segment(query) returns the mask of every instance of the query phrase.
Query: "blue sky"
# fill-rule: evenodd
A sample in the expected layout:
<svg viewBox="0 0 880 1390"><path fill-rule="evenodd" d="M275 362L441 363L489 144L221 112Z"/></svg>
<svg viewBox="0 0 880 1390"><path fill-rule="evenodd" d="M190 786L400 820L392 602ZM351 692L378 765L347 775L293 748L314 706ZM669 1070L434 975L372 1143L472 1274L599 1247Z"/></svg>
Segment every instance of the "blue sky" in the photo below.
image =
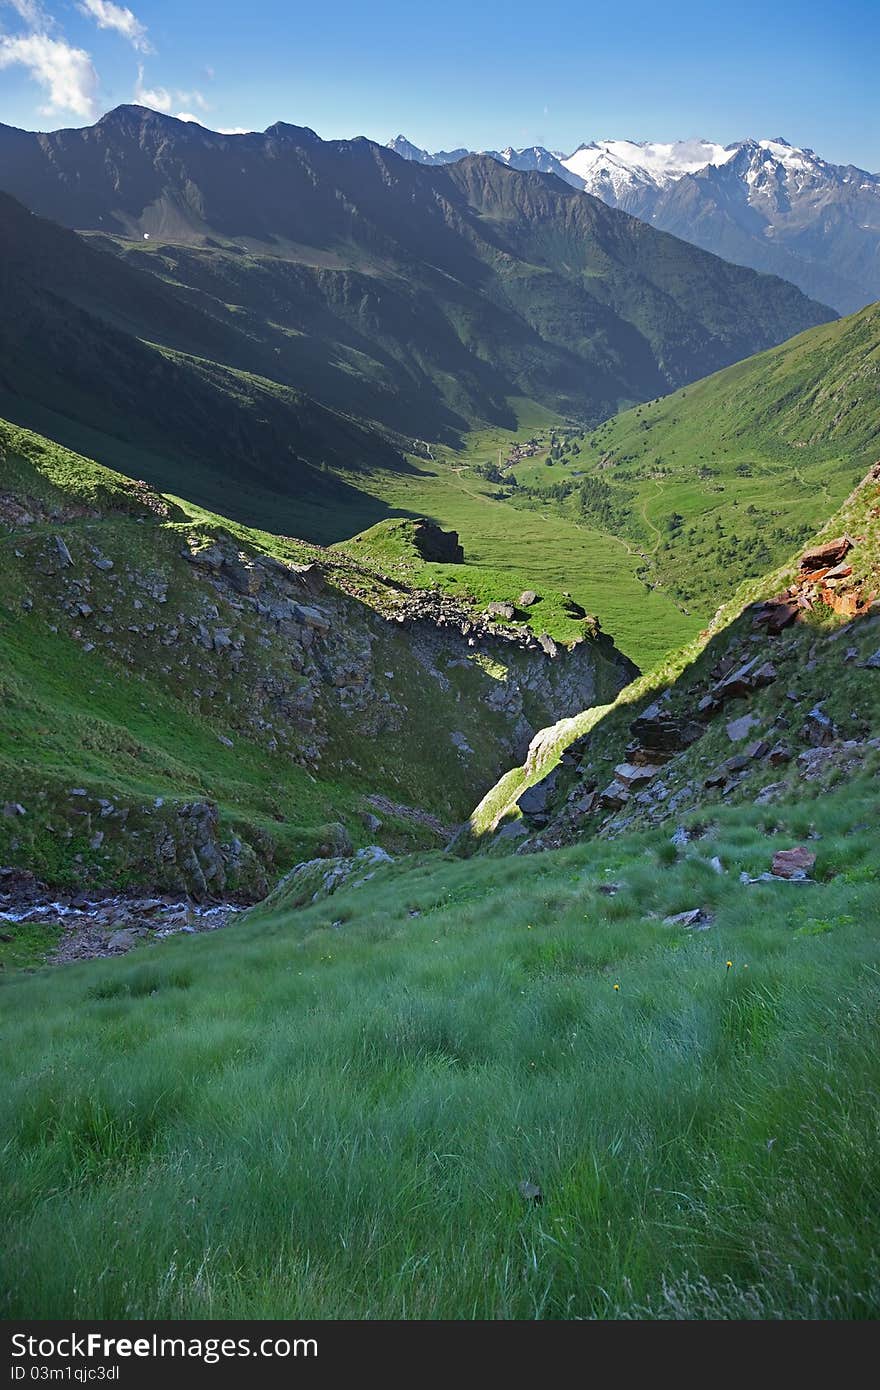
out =
<svg viewBox="0 0 880 1390"><path fill-rule="evenodd" d="M288 0L257 0L249 6L204 0L133 0L130 7L107 0L0 0L0 122L39 129L86 124L113 105L136 100L219 129L261 129L278 119L311 126L326 138L364 134L383 142L398 132L431 149L461 145L480 148L539 143L566 152L594 138L675 139L699 134L727 143L745 136L782 136L832 159L880 171L877 64L880 47L880 4L875 0L781 0L719 5L686 0L591 4L584 1L453 0L431 5L393 0L301 6Z"/></svg>

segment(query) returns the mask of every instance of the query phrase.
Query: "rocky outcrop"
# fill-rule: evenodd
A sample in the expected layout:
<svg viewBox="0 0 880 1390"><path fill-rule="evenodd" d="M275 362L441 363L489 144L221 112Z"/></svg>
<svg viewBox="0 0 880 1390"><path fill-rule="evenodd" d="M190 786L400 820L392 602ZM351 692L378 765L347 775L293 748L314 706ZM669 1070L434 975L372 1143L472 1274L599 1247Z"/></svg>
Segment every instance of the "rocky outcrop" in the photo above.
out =
<svg viewBox="0 0 880 1390"><path fill-rule="evenodd" d="M463 548L459 541L458 533L454 531L444 531L438 526L423 518L415 521L413 527L413 540L416 550L423 560L441 563L463 563L465 557Z"/></svg>
<svg viewBox="0 0 880 1390"><path fill-rule="evenodd" d="M267 898L259 906L258 912L273 912L283 908L289 910L313 904L332 895L343 886L362 887L373 879L378 868L395 863L393 859L381 846L371 845L347 856L315 859L298 864L281 878Z"/></svg>
<svg viewBox="0 0 880 1390"><path fill-rule="evenodd" d="M792 623L822 605L842 616L853 618L866 614L877 596L876 587L853 577L853 566L844 562L855 543L851 537L844 535L807 551L801 556L798 576L787 589L756 606L754 613L754 626L764 628L770 635L777 635Z"/></svg>
<svg viewBox="0 0 880 1390"><path fill-rule="evenodd" d="M730 604L682 658L678 676L664 690L648 677L595 717L571 721L572 735L554 729L546 758L507 776L517 798L505 799L505 778L478 806L472 824L477 835L495 829L514 809L522 819L507 825L527 830L516 852L531 853L592 834L613 836L639 825L659 824L686 810L709 809L716 801L747 798L761 806L801 794L801 783L830 786L857 773L880 776L880 708L871 681L880 608L875 596L880 588L880 463L873 468L840 512L849 529L797 557L794 580L786 589L756 606ZM534 798L527 782L543 771ZM841 680L845 666L865 678Z"/></svg>
<svg viewBox="0 0 880 1390"><path fill-rule="evenodd" d="M63 863L63 880L110 884L124 876L154 891L184 892L199 900L260 897L284 861L284 845L294 839L301 858L349 855L365 829L352 803L369 792L392 805L389 845L444 843L480 792L526 749L536 729L618 692L634 670L605 636L585 637L568 648L540 639L502 613L484 613L478 604L387 579L342 553L291 543L285 556L270 555L220 529L163 525L152 510L117 523L95 516L40 515L7 509L16 536L11 554L23 623L33 624L41 639L75 644L86 675L143 684L145 700L168 700L229 753L229 780L236 758L259 759L282 782L293 764L319 783L341 788L341 806L313 824L275 834L271 823L234 825L207 783L201 800L168 796L162 806L90 781L74 799L66 788L12 770L0 788L0 855L43 871Z"/></svg>

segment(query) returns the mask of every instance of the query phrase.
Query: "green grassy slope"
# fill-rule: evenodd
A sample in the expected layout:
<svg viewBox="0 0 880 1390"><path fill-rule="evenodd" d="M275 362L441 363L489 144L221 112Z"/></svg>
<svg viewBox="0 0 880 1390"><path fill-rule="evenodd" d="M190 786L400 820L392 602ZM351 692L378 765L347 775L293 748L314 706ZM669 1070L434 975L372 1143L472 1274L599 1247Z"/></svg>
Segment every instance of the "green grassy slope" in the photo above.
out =
<svg viewBox="0 0 880 1390"><path fill-rule="evenodd" d="M116 962L8 978L0 986L5 1023L0 1049L5 1167L2 1195L3 1315L57 1317L876 1317L878 1212L867 1198L875 1179L880 890L874 838L875 781L795 805L720 810L709 835L671 864L666 830L522 859L449 862L429 857L303 911L260 915L223 933L146 948ZM739 871L760 872L775 848L800 842L819 824L819 887L740 886ZM715 915L708 931L689 934L662 921L699 901ZM521 1181L541 1186L541 1207L519 1196ZM707 861L717 853L728 871L719 878Z"/></svg>
<svg viewBox="0 0 880 1390"><path fill-rule="evenodd" d="M877 455L880 427L880 306L872 305L849 318L820 327L670 395L623 413L590 434L558 432L563 456L519 464L513 470L523 489L533 490L528 505L555 504L563 516L611 533L637 552L636 570L645 590L665 597L698 627L741 579L762 575L811 534L840 503Z"/></svg>
<svg viewBox="0 0 880 1390"><path fill-rule="evenodd" d="M799 554L771 574L743 583L697 638L634 681L607 708L594 707L541 733L524 764L509 771L474 810L469 826L475 836L484 838L508 818L519 818L518 800L524 790L552 774L556 779L549 801L549 827L538 830L537 846L560 844L599 831L613 835L622 828L678 816L684 825L698 824L726 800L752 799L770 787L770 801L797 796L805 776L829 786L846 779L854 763L878 764L876 749L880 730L880 682L870 662L880 638L880 477L875 466L824 528L820 541L849 535L855 542L845 561L851 573L841 582L864 602L856 616L838 615L820 600L801 610L794 624L775 636L755 622L757 607L799 580ZM633 748L632 720L658 698L675 717L695 722L701 734L664 764L657 779L637 786L617 815L605 805L588 805L590 789L600 792L614 780L616 766L629 762ZM747 663L770 662L772 677L766 686L704 710L700 702L711 696L721 678ZM753 741L763 744L763 753L736 770L735 784L711 785L704 780ZM829 721L828 737L814 738L809 726L810 711L817 706ZM733 737L727 726L744 715L752 720L747 732ZM766 758L774 744L787 750L777 762ZM810 766L810 749L819 747L819 766ZM825 743L831 748L826 765L821 765Z"/></svg>
<svg viewBox="0 0 880 1390"><path fill-rule="evenodd" d="M179 841L181 806L211 802L217 806L219 848L242 843L224 887L253 899L291 863L370 838L362 820L376 794L398 806L383 813L382 843L392 849L439 841L552 709L614 694L630 674L611 643L561 613L559 594L547 594L557 637L573 645L552 661L538 648L526 619L519 644L486 632L471 646L458 628L387 621L396 604L414 599L412 584L391 580L339 553L245 528L181 500L170 499L25 431L0 423L0 545L5 579L0 609L0 808L0 862L23 864L54 883L116 885L129 881L193 887L183 852L159 852L164 833ZM300 564L317 560L324 584L315 592L272 569L274 559ZM183 558L213 547L226 558L218 574ZM458 620L478 619L484 604L471 596L465 575ZM421 564L410 580L430 590L435 566Z"/></svg>
<svg viewBox="0 0 880 1390"><path fill-rule="evenodd" d="M0 976L0 1117L6 1142L0 1306L7 1316L94 1317L876 1318L880 1235L876 1205L878 1064L874 1030L880 1001L880 864L876 839L880 714L879 672L859 664L877 647L877 616L855 620L815 615L775 641L781 679L769 688L793 714L779 732L793 738L806 705L823 698L839 729L823 776L786 776L772 801L710 793L652 824L618 824L610 838L581 825L578 843L539 854L454 859L440 852L415 853L307 908L286 884L228 931L139 947L124 960ZM629 688L585 755L608 758L635 710L668 684L672 710L689 709L703 685L696 648ZM861 537L851 555L856 580L880 573L880 479L874 477L833 520ZM758 881L776 850L806 844L817 855L812 884ZM715 636L764 654L738 610L785 575L743 592L718 619ZM704 915L698 932L664 920L698 906ZM750 707L765 721L777 715L763 690ZM540 1205L519 1190L523 1182L541 1189ZM669 843L676 825L688 828L686 843Z"/></svg>

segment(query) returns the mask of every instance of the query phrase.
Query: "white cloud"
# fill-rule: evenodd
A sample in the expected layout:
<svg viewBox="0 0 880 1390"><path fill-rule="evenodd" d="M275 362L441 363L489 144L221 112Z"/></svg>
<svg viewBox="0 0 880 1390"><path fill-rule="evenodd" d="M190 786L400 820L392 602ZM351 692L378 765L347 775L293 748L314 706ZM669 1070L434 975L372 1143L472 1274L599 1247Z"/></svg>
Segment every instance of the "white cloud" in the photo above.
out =
<svg viewBox="0 0 880 1390"><path fill-rule="evenodd" d="M173 104L172 94L166 89L162 87L151 89L144 86L144 66L138 65L138 77L134 95L135 102L139 104L164 113L169 113Z"/></svg>
<svg viewBox="0 0 880 1390"><path fill-rule="evenodd" d="M112 0L80 0L78 8L82 14L94 20L99 28L113 30L128 40L137 51L144 53L155 52L148 39L146 26L128 8L112 3ZM36 0L12 0L13 3L32 4Z"/></svg>
<svg viewBox="0 0 880 1390"><path fill-rule="evenodd" d="M23 66L32 78L47 89L49 100L41 109L41 114L49 115L62 110L86 118L94 116L98 77L87 52L73 47L64 41L51 38L42 32L14 37L0 35L0 69L16 66Z"/></svg>
<svg viewBox="0 0 880 1390"><path fill-rule="evenodd" d="M220 127L217 132L226 135L240 135L250 133L250 129L245 127L225 128Z"/></svg>
<svg viewBox="0 0 880 1390"><path fill-rule="evenodd" d="M177 101L184 105L194 105L203 110L208 110L208 103L203 94L197 90L190 91L177 91L176 96Z"/></svg>
<svg viewBox="0 0 880 1390"><path fill-rule="evenodd" d="M176 112L176 118L182 121L193 123L201 125L202 123L198 117L192 113L183 111Z"/></svg>
<svg viewBox="0 0 880 1390"><path fill-rule="evenodd" d="M54 20L43 8L38 0L1 0L16 11L23 22L32 30L48 31L54 24Z"/></svg>

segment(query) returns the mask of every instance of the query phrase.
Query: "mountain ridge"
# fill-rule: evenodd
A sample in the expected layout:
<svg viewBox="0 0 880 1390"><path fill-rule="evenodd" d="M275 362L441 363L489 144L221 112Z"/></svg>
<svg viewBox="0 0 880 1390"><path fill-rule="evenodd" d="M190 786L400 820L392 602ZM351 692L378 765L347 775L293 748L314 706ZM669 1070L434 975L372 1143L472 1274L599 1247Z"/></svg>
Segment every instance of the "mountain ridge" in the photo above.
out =
<svg viewBox="0 0 880 1390"><path fill-rule="evenodd" d="M540 148L485 152L506 164L515 156L519 167L539 167L542 160L553 161L554 171L573 185L660 228L733 261L782 276L840 312L851 312L880 297L880 174L826 161L809 148L791 145L783 138L749 138L724 146L703 139L668 142L603 140L581 144L570 156ZM425 152L398 136L399 153L412 160ZM460 151L429 156L438 163L462 157Z"/></svg>
<svg viewBox="0 0 880 1390"><path fill-rule="evenodd" d="M186 366L187 374L234 370L271 385L241 383L245 392L293 392L382 436L374 452L388 459L412 438L454 443L476 422L515 426L512 397L535 401L552 410L596 420L633 401L648 398L834 316L789 285L741 270L578 193L549 173L511 170L478 155L433 170L403 159L368 140L322 142L308 127L273 125L268 132L227 136L140 107L119 107L90 128L37 135L0 128L0 181L32 211L87 234L94 254L125 262L131 288L115 308L94 296L78 305L168 352L204 359ZM81 258L74 244L57 239L58 263L52 272L63 298L62 270ZM25 222L19 219L20 263L30 254ZM333 463L314 440L307 463ZM181 326L160 305L180 303ZM107 259L108 285L121 279ZM227 394L239 385L224 378Z"/></svg>

